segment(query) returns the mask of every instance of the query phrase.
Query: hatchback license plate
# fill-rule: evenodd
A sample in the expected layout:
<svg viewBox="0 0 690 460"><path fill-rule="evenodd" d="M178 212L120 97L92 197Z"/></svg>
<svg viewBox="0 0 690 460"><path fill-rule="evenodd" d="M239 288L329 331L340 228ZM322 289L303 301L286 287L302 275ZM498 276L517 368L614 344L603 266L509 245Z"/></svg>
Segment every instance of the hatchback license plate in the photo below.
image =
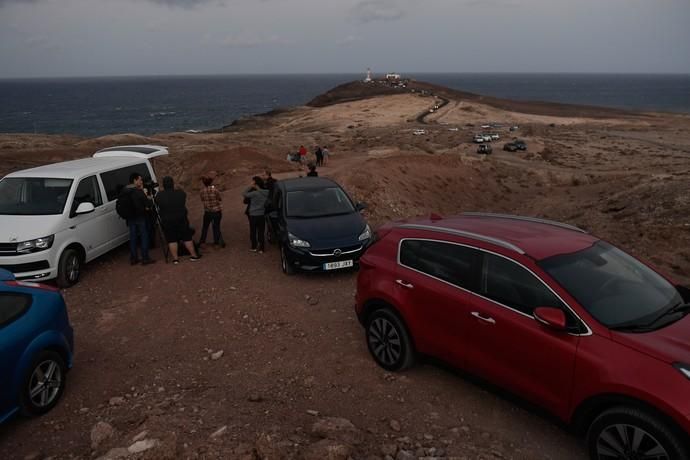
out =
<svg viewBox="0 0 690 460"><path fill-rule="evenodd" d="M345 260L341 261L334 262L328 263L323 264L323 269L326 270L331 270L343 268L352 267L353 265L353 260Z"/></svg>

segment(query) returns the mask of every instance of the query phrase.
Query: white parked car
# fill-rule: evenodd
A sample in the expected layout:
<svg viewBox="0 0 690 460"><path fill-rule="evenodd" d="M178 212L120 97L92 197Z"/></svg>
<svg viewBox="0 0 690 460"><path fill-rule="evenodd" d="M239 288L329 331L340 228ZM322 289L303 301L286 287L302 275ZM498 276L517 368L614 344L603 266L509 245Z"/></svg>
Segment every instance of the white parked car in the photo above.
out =
<svg viewBox="0 0 690 460"><path fill-rule="evenodd" d="M483 141L486 142L491 142L493 140L491 135L487 134L484 134L483 137Z"/></svg>
<svg viewBox="0 0 690 460"><path fill-rule="evenodd" d="M413 131L413 135L423 135L427 134L427 131L423 129L416 129Z"/></svg>
<svg viewBox="0 0 690 460"><path fill-rule="evenodd" d="M479 144L484 143L484 136L480 135L475 135L473 139L473 142Z"/></svg>
<svg viewBox="0 0 690 460"><path fill-rule="evenodd" d="M500 138L499 134L493 133L491 135L492 140L499 140Z"/></svg>
<svg viewBox="0 0 690 460"><path fill-rule="evenodd" d="M154 183L156 178L150 159L169 153L166 147L151 145L113 147L101 150L89 158L47 165L11 173L0 180L0 267L14 273L16 279L41 280L57 279L58 286L67 287L78 282L82 265L128 241L129 233L125 221L119 217L115 210L117 198L122 188L128 184L130 175L135 172L140 174L145 182Z"/></svg>

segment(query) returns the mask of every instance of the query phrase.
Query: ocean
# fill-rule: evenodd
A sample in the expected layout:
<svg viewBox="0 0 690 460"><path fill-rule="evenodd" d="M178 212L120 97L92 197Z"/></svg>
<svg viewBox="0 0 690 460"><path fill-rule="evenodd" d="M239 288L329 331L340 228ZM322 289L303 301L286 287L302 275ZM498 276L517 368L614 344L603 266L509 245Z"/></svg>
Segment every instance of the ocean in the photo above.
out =
<svg viewBox="0 0 690 460"><path fill-rule="evenodd" d="M155 133L220 128L243 116L266 112L275 108L303 105L316 96L342 83L363 78L362 74L325 74L321 75L265 75L138 77L0 80L0 133L34 133L73 134L89 137L118 133L133 133L150 135ZM512 99L560 102L640 110L690 113L690 75L538 74L401 74L405 76L469 92Z"/></svg>

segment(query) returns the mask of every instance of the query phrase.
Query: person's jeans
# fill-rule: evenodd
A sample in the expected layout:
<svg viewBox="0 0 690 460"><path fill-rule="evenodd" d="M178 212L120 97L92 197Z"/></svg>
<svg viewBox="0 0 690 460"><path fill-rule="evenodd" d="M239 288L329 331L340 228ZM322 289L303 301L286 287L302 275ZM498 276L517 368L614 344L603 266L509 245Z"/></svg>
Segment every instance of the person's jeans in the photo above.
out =
<svg viewBox="0 0 690 460"><path fill-rule="evenodd" d="M144 217L138 217L133 219L128 220L128 223L130 235L130 257L132 261L138 260L137 246L137 238L140 238L140 245L142 260L149 260L149 239L146 218Z"/></svg>
<svg viewBox="0 0 690 460"><path fill-rule="evenodd" d="M262 215L258 216L250 216L250 229L251 249L257 249L263 251L265 246L264 242L265 226L265 216Z"/></svg>
<svg viewBox="0 0 690 460"><path fill-rule="evenodd" d="M206 241L208 230L209 225L212 224L214 244L219 244L223 242L223 240L220 229L220 224L222 217L222 211L205 211L203 217L203 221L202 230L199 242L203 244Z"/></svg>

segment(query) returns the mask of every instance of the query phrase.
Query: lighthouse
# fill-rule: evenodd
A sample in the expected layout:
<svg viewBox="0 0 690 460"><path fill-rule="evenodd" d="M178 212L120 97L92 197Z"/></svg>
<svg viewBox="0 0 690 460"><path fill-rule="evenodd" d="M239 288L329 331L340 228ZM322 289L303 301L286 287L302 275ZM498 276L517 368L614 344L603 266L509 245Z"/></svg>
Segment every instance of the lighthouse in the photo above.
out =
<svg viewBox="0 0 690 460"><path fill-rule="evenodd" d="M365 83L369 83L372 82L371 74L371 70L369 67L367 70L367 75L365 79L364 80Z"/></svg>

